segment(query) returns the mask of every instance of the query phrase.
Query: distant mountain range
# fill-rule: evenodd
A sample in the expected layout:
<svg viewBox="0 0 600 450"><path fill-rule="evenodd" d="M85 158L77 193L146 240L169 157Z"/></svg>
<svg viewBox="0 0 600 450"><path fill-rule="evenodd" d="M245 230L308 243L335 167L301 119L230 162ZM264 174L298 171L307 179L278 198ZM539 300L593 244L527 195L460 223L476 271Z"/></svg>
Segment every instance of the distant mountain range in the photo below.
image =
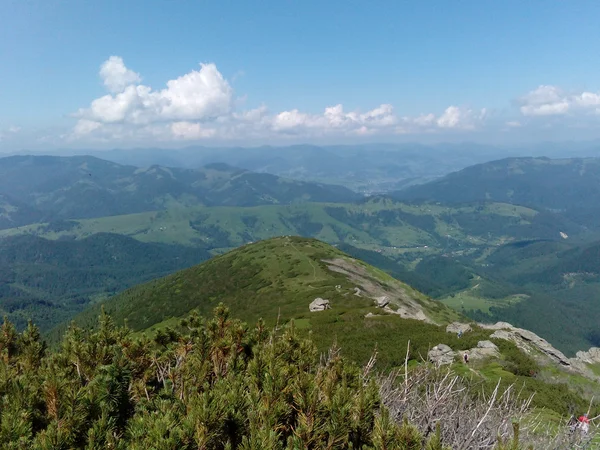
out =
<svg viewBox="0 0 600 450"><path fill-rule="evenodd" d="M194 146L178 149L142 148L135 149L95 150L83 149L62 151L63 155L89 155L121 164L142 167L155 165L195 169L215 162L224 163L255 172L272 174L283 177L306 181L331 183L345 186L359 192L378 193L393 191L412 185L427 182L472 165L509 157L527 156L560 158L571 157L600 157L600 141L584 142L544 143L536 145L504 147L466 142L425 145L416 143L386 144L267 146L246 148L238 147L210 147Z"/></svg>
<svg viewBox="0 0 600 450"><path fill-rule="evenodd" d="M590 209L596 208L597 201L600 197L600 158L579 158L561 159L539 158L509 158L468 167L426 184L410 187L390 195L396 199L417 201L422 200L449 203L458 203L478 201L494 201L563 211Z"/></svg>
<svg viewBox="0 0 600 450"><path fill-rule="evenodd" d="M257 174L221 163L211 164L199 169L187 169L152 166L145 168L121 165L92 157L15 156L0 159L0 227L5 228L17 226L45 219L65 219L98 217L158 210L176 206L220 205L233 206L249 206L271 204L284 204L307 201L328 202L345 202L358 200L361 196L346 188L339 186L288 180L269 174Z"/></svg>
<svg viewBox="0 0 600 450"><path fill-rule="evenodd" d="M122 164L143 167L155 165L195 169L213 163L224 163L259 173L269 173L279 176L303 181L332 183L344 186L359 192L378 193L399 189L412 184L426 182L470 165L507 156L507 150L474 144L424 146L419 144L371 144L367 145L350 145L328 146L298 145L281 147L225 148L191 147L180 149L147 149L92 151L88 150L72 151L65 154L90 155Z"/></svg>

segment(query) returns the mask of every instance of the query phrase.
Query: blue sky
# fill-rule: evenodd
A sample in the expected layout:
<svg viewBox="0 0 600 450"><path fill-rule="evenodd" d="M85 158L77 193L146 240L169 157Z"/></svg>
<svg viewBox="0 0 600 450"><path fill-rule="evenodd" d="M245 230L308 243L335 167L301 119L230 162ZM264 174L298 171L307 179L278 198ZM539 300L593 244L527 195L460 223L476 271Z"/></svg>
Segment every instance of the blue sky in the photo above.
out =
<svg viewBox="0 0 600 450"><path fill-rule="evenodd" d="M0 149L153 145L188 145L192 142L251 144L271 143L459 139L497 142L542 139L600 138L600 60L597 56L600 39L600 2L594 1L380 1L136 1L0 0Z"/></svg>

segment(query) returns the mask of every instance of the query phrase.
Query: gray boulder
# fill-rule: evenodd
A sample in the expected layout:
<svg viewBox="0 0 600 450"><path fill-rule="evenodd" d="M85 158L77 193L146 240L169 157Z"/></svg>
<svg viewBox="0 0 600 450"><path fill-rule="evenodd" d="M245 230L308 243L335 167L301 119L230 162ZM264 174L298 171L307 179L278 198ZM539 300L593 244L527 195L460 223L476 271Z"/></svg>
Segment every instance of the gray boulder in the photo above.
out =
<svg viewBox="0 0 600 450"><path fill-rule="evenodd" d="M322 311L327 309L331 309L331 306L329 300L324 299L320 298L317 298L310 303L309 308L310 312L313 312Z"/></svg>
<svg viewBox="0 0 600 450"><path fill-rule="evenodd" d="M571 361L562 352L555 348L545 340L531 331L515 327L508 323L504 322L499 322L494 325L480 325L484 328L496 330L490 337L513 341L519 348L527 353L531 353L536 351L541 353L555 362L563 366L567 367L571 366Z"/></svg>
<svg viewBox="0 0 600 450"><path fill-rule="evenodd" d="M488 340L483 340L485 341L479 341L477 345L477 348L484 349L492 349L497 351L498 349L498 347L492 342Z"/></svg>
<svg viewBox="0 0 600 450"><path fill-rule="evenodd" d="M600 363L600 348L593 347L586 351L578 351L576 354L576 359L584 363L591 364L595 364Z"/></svg>
<svg viewBox="0 0 600 450"><path fill-rule="evenodd" d="M429 351L427 356L429 361L437 365L442 365L453 364L455 356L455 352L448 346L444 344L438 344Z"/></svg>
<svg viewBox="0 0 600 450"><path fill-rule="evenodd" d="M457 322L453 322L446 327L446 331L450 333L458 334L459 331L462 331L463 334L472 330L471 326L468 324Z"/></svg>
<svg viewBox="0 0 600 450"><path fill-rule="evenodd" d="M487 340L483 341L479 341L476 348L471 349L467 351L470 360L478 360L490 358L494 357L499 357L500 355L498 348L495 344L490 341Z"/></svg>

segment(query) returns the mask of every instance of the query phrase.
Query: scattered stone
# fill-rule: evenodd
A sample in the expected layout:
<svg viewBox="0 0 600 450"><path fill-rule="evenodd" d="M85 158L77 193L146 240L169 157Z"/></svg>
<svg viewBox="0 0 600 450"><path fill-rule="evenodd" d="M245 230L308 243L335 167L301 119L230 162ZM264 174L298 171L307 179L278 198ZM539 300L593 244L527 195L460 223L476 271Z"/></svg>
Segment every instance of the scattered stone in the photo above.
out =
<svg viewBox="0 0 600 450"><path fill-rule="evenodd" d="M458 334L460 332L464 333L472 330L471 326L468 324L457 322L453 322L446 327L446 331L450 333Z"/></svg>
<svg viewBox="0 0 600 450"><path fill-rule="evenodd" d="M444 344L438 344L429 351L427 356L429 361L437 365L442 365L453 364L455 357L455 352L448 346Z"/></svg>
<svg viewBox="0 0 600 450"><path fill-rule="evenodd" d="M500 354L496 345L490 341L486 340L484 341L479 341L476 348L472 348L466 352L469 356L469 359L478 360L490 358L494 357L495 358L500 357Z"/></svg>
<svg viewBox="0 0 600 450"><path fill-rule="evenodd" d="M390 301L388 300L387 296L382 296L380 297L376 297L375 299L377 303L377 307L382 308L384 308L389 305Z"/></svg>
<svg viewBox="0 0 600 450"><path fill-rule="evenodd" d="M309 308L310 312L314 312L321 311L328 309L331 309L331 306L329 300L324 299L320 298L316 298L313 302L310 303Z"/></svg>
<svg viewBox="0 0 600 450"><path fill-rule="evenodd" d="M490 358L496 358L500 357L500 353L496 349L490 348L474 348L467 351L470 359L475 360L480 360Z"/></svg>
<svg viewBox="0 0 600 450"><path fill-rule="evenodd" d="M485 341L479 341L477 345L477 348L486 349L492 349L497 351L498 349L498 347L492 342L488 340L483 340Z"/></svg>

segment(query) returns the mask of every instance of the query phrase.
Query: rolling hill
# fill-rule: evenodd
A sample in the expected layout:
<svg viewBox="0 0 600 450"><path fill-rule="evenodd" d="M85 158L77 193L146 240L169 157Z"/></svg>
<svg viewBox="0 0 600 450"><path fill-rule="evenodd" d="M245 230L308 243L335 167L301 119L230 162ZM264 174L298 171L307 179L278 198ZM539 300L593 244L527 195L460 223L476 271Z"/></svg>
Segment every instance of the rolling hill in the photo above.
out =
<svg viewBox="0 0 600 450"><path fill-rule="evenodd" d="M213 256L248 243L285 235L297 235L314 238L336 245L358 258L363 259L462 313L481 321L505 320L538 333L569 354L596 344L598 340L592 329L600 313L588 299L596 298L597 284L591 276L575 276L569 286L562 286L562 274L579 270L553 266L561 249L576 262L585 254L592 260L593 251L583 252L582 228L559 214L509 204L482 202L454 206L397 202L384 198L374 198L353 204L307 203L291 205L266 205L255 207L191 207L91 219L54 221L0 231L0 242L3 237L33 236L50 240L79 242L99 232L124 235L143 243L195 248ZM71 288L87 289L86 278L73 277ZM86 290L88 297L107 291L96 285L94 293ZM66 308L58 317L67 318L74 310ZM554 271L552 276L543 272L544 267ZM54 297L53 291L47 291L46 300ZM135 269L137 262L132 260L130 270ZM46 317L45 321L54 323L55 318ZM561 237L561 232L568 233L568 239ZM558 280L551 285L544 280ZM573 319L563 324L565 316ZM543 305L557 305L549 309Z"/></svg>
<svg viewBox="0 0 600 450"><path fill-rule="evenodd" d="M3 229L12 228L34 223L48 221L52 218L51 214L46 214L12 199L8 196L0 193L0 230Z"/></svg>
<svg viewBox="0 0 600 450"><path fill-rule="evenodd" d="M249 242L289 234L315 238L331 243L344 243L382 252L395 257L405 253L428 254L454 250L468 251L479 246L497 245L508 242L526 239L561 239L560 232L564 231L574 236L582 232L582 228L559 215L501 203L478 203L456 206L399 203L385 198L373 198L351 204L307 203L288 205L269 205L254 207L205 207L173 208L160 211L84 220L73 220L70 227L55 223L30 225L16 229L0 230L0 237L28 234L54 239L79 239L98 232L106 232L122 234L144 241L197 246L210 249L229 249Z"/></svg>
<svg viewBox="0 0 600 450"><path fill-rule="evenodd" d="M222 164L212 164L200 169L182 169L153 166L142 168L121 165L91 157L14 156L0 159L0 194L9 195L12 200L30 209L31 223L39 221L39 216L51 216L56 219L90 218L159 210L174 206L215 205L242 206L289 203L307 201L344 202L358 200L361 196L343 187L288 180L273 175L254 173ZM7 206L4 210L14 209Z"/></svg>
<svg viewBox="0 0 600 450"><path fill-rule="evenodd" d="M591 214L597 219L598 207L595 202L600 195L600 158L581 158L561 159L539 158L508 158L472 166L450 174L442 178L423 185L415 186L391 194L394 198L405 201L421 199L452 204L477 201L491 201L508 203L565 212L573 220L581 220L587 225L594 225L594 221L585 218Z"/></svg>
<svg viewBox="0 0 600 450"><path fill-rule="evenodd" d="M101 307L119 323L126 323L135 331L152 330L175 324L193 310L207 316L220 302L229 307L232 315L251 323L263 317L268 326L283 325L294 319L297 326L319 336L323 346L328 346L336 337L340 345L352 348L356 359L368 359L377 341L383 339L395 339L401 348L402 337L413 327L424 327L432 332L438 332L437 324L448 323L460 317L457 313L377 269L317 240L294 237L279 237L244 246L212 259L199 265L127 290L120 294L92 307L76 317L74 322L85 325L93 325ZM309 311L309 306L317 297L329 300L331 309L316 313ZM394 365L399 364L403 357L391 347L383 352L382 361ZM415 357L420 350L426 352L427 342L434 334L414 343ZM398 329L396 318L414 319L404 324L406 330L402 334ZM53 333L60 334L64 328L60 328Z"/></svg>
<svg viewBox="0 0 600 450"><path fill-rule="evenodd" d="M452 355L444 364L455 364L456 371L490 392L498 382L517 383L526 395L538 392L533 404L564 414L573 406L582 407L586 404L579 396L598 392L593 366L576 359L570 360L536 336L526 330L518 330L503 323L485 328L472 323L462 338L455 334L456 321L464 317L383 272L320 241L296 237L279 237L244 246L196 266L127 290L121 294L92 306L74 319L75 326L94 329L102 309L118 324L127 324L139 337L151 338L160 345L176 342L181 333L186 333L191 323L201 323L222 305L228 308L228 317L240 319L249 324L259 323L258 329L290 330L312 338L319 352L324 353L335 343L346 357L364 365L377 350L377 368L384 371L403 366L408 359L411 368L427 360L434 361L437 343L447 345ZM454 361L467 350L474 359L468 367ZM327 299L328 308L311 310L312 302ZM54 340L66 330L65 324L52 332ZM568 387L563 383L575 383Z"/></svg>
<svg viewBox="0 0 600 450"><path fill-rule="evenodd" d="M216 162L223 163L261 173L270 173L278 176L311 182L331 183L345 186L358 192L379 193L398 189L413 184L426 182L470 165L496 159L507 154L510 150L474 144L443 144L428 146L415 143L401 144L366 144L322 146L308 145L276 146L217 148L194 146L176 150L167 150L154 148L146 149L95 151L83 150L79 152L124 164L143 166L159 165L172 167L195 168Z"/></svg>

